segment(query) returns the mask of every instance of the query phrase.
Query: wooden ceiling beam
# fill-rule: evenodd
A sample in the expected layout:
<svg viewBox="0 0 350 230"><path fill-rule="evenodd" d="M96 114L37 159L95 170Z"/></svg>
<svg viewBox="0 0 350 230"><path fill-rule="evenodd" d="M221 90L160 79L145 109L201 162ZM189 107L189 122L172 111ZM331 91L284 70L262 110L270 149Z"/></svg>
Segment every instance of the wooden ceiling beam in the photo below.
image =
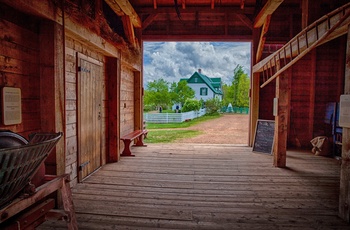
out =
<svg viewBox="0 0 350 230"><path fill-rule="evenodd" d="M156 13L152 14L150 14L142 23L142 29L146 29L156 18L158 14Z"/></svg>
<svg viewBox="0 0 350 230"><path fill-rule="evenodd" d="M245 15L243 14L236 14L239 19L249 28L252 30L253 30L253 25L252 21Z"/></svg>
<svg viewBox="0 0 350 230"><path fill-rule="evenodd" d="M105 1L118 16L122 16L121 17L126 15L129 16L133 26L137 28L141 28L141 20L140 18L128 0L105 0Z"/></svg>
<svg viewBox="0 0 350 230"><path fill-rule="evenodd" d="M260 28L264 23L265 22L268 15L272 15L273 13L279 6L284 0L268 0L267 2L257 16L254 23L254 28Z"/></svg>
<svg viewBox="0 0 350 230"><path fill-rule="evenodd" d="M175 41L188 41L186 42L195 41L216 41L221 42L225 41L232 42L247 42L251 41L251 35L210 35L206 34L200 35L153 35L143 34L142 36L142 40L145 41Z"/></svg>
<svg viewBox="0 0 350 230"><path fill-rule="evenodd" d="M262 29L261 33L257 50L256 57L256 63L258 63L261 59L265 43L266 37L265 35L268 31L270 23L271 17L271 15L268 15Z"/></svg>
<svg viewBox="0 0 350 230"><path fill-rule="evenodd" d="M238 7L217 7L213 10L208 7L203 7L199 6L195 7L188 7L188 6L184 8L179 8L180 13L194 13L198 11L198 12L205 13L227 13L225 12L232 13L237 13L249 15L253 15L255 11L256 10L252 7L246 7L243 11ZM170 13L174 13L174 7L158 7L156 10L152 7L141 7L143 8L138 8L137 10L140 15L143 14L162 13L166 13L166 14Z"/></svg>
<svg viewBox="0 0 350 230"><path fill-rule="evenodd" d="M129 16L125 15L121 17L123 24L124 32L129 42L135 46L136 45L136 41L135 36L134 29L132 25L131 18Z"/></svg>
<svg viewBox="0 0 350 230"><path fill-rule="evenodd" d="M242 9L244 9L245 1L246 0L241 0L240 7Z"/></svg>

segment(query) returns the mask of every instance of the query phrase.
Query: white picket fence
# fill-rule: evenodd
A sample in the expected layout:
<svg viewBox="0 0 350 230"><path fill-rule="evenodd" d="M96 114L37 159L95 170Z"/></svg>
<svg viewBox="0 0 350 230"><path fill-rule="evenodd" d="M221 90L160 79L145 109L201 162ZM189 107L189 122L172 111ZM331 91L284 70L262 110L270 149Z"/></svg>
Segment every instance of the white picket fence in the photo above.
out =
<svg viewBox="0 0 350 230"><path fill-rule="evenodd" d="M206 111L206 109L201 109L198 111L193 111L182 113L145 113L144 115L144 119L146 122L153 123L180 123L186 120L190 120L205 115Z"/></svg>

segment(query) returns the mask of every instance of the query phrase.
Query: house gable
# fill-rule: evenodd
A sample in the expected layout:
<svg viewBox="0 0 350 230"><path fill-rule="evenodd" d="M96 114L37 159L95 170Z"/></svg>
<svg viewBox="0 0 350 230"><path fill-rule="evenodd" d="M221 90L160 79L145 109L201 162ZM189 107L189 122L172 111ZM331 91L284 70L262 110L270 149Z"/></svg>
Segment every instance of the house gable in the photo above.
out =
<svg viewBox="0 0 350 230"><path fill-rule="evenodd" d="M211 90L215 94L217 94L222 95L221 88L221 78L210 78L203 74L196 72L188 79L182 79L179 81L183 80L187 80L188 84L198 84L196 83L206 84ZM217 90L218 89L220 90Z"/></svg>

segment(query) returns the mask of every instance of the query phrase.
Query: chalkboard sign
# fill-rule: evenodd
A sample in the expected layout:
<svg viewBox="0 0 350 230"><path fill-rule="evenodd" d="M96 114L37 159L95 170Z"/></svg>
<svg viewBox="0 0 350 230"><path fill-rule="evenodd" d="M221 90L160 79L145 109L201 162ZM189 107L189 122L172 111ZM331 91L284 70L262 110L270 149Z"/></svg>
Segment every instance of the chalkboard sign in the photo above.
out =
<svg viewBox="0 0 350 230"><path fill-rule="evenodd" d="M258 120L257 123L253 148L253 151L265 153L272 154L274 139L274 130L275 122L270 120Z"/></svg>

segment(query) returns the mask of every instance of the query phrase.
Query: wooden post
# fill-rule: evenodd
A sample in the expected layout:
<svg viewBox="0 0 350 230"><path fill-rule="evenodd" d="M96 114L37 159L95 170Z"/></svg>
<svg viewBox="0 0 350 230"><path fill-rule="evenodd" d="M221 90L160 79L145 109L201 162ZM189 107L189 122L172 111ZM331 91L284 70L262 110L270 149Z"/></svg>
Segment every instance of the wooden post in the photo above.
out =
<svg viewBox="0 0 350 230"><path fill-rule="evenodd" d="M249 142L250 146L253 146L254 138L254 136L256 128L257 121L259 117L259 89L260 89L259 85L260 81L259 82L260 76L260 74L258 73L254 73L252 78L251 81L250 101L250 123Z"/></svg>
<svg viewBox="0 0 350 230"><path fill-rule="evenodd" d="M340 184L339 205L339 216L348 222L350 222L350 164L350 128L343 127L342 142L342 160L340 176ZM347 42L346 50L345 81L344 94L350 94L350 27L348 27Z"/></svg>
<svg viewBox="0 0 350 230"><path fill-rule="evenodd" d="M40 44L40 91L41 131L46 132L56 132L65 131L65 100L64 93L65 89L64 84L65 80L64 69L64 42L63 38L64 34L62 26L52 21L44 21L41 23ZM56 146L55 151L53 151L47 159L46 174L60 175L65 173L65 142L63 137L62 139Z"/></svg>
<svg viewBox="0 0 350 230"><path fill-rule="evenodd" d="M313 139L314 127L314 119L315 105L316 85L316 70L317 72L316 61L317 57L316 56L316 49L315 49L310 52L311 56L311 66L310 64L311 75L309 76L310 86L310 95L309 100L310 98L309 107L309 118L308 116L309 121L309 125L308 130L309 130L308 134L308 138L309 140Z"/></svg>
<svg viewBox="0 0 350 230"><path fill-rule="evenodd" d="M119 160L120 150L119 152L120 146L119 142L120 134L120 79L121 79L120 75L121 71L120 60L116 58L106 57L106 74L108 85L108 150L107 163L116 162Z"/></svg>
<svg viewBox="0 0 350 230"><path fill-rule="evenodd" d="M250 118L249 127L249 145L253 147L254 137L257 121L259 118L259 105L260 83L260 73L254 73L252 76L250 86L250 110L249 114ZM258 50L258 45L256 46L252 45L251 49L252 55L252 66L259 61L256 60L257 48ZM252 44L258 44L260 35L260 30L257 29L253 29L253 40Z"/></svg>
<svg viewBox="0 0 350 230"><path fill-rule="evenodd" d="M143 99L142 90L143 92L142 78L141 74L139 71L135 71L134 74L134 130L143 130Z"/></svg>
<svg viewBox="0 0 350 230"><path fill-rule="evenodd" d="M277 112L277 116L275 116L275 127L274 154L274 166L279 167L286 167L286 160L287 142L288 124L289 112L290 102L289 97L290 93L289 82L289 76L282 75L276 78L276 98L278 99Z"/></svg>

